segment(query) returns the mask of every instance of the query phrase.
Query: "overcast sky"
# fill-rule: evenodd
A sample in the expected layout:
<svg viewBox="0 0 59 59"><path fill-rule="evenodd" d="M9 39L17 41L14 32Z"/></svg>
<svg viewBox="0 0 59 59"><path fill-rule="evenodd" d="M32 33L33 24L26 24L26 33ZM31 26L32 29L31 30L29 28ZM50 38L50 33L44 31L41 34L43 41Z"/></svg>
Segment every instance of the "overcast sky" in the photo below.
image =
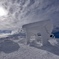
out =
<svg viewBox="0 0 59 59"><path fill-rule="evenodd" d="M59 27L59 0L0 0L0 5L5 8L8 12L8 16L4 18L5 20L4 21L0 21L0 29L17 29L21 28L22 25L25 24L29 23L43 20L47 19L51 19L53 22L55 27ZM0 17L0 19L1 19L1 18ZM3 19L3 18L2 17L2 19Z"/></svg>

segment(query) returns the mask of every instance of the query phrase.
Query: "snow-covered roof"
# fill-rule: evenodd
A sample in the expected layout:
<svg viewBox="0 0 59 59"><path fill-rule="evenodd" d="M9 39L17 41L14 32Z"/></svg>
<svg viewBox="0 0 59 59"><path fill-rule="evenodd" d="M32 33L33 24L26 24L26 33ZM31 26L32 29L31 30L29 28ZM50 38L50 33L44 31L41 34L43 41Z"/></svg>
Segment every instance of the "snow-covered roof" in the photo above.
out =
<svg viewBox="0 0 59 59"><path fill-rule="evenodd" d="M34 25L41 24L48 22L51 22L51 20L47 19L48 20L44 20L31 23L25 24L22 26L22 28Z"/></svg>

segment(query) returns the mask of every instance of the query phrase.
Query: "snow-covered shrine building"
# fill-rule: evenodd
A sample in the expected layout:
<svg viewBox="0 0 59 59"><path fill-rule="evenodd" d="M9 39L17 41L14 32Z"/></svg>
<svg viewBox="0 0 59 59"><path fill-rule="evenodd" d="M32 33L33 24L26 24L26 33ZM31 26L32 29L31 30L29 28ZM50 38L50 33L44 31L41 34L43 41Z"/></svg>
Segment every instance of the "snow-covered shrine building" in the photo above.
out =
<svg viewBox="0 0 59 59"><path fill-rule="evenodd" d="M50 38L51 33L53 29L53 22L52 24L51 20L42 20L44 21L40 21L27 24L23 25L22 27L24 30L26 34L26 44L30 44L32 36L33 38L34 36L36 41L38 39L42 41L40 42L44 45L47 43Z"/></svg>

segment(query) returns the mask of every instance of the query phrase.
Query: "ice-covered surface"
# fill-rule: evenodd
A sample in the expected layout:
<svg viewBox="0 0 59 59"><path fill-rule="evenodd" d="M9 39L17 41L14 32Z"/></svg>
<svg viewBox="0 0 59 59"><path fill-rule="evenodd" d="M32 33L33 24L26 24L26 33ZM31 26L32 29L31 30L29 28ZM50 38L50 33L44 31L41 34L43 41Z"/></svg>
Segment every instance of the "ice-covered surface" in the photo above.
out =
<svg viewBox="0 0 59 59"><path fill-rule="evenodd" d="M38 37L38 33L42 34L41 35L41 39L42 37L41 41L43 45L47 43L47 42L50 38L51 33L53 29L53 25L51 21L52 20L43 20L45 21L40 21L28 24L23 25L23 28L26 34L27 45L28 44L29 44L31 37L31 36L35 36L35 38ZM37 39L36 38L36 40L37 40Z"/></svg>
<svg viewBox="0 0 59 59"><path fill-rule="evenodd" d="M47 45L40 48L41 47L30 46L22 44L19 42L20 40L20 38L17 42L16 40L11 41L13 40L7 40L2 43L0 43L0 59L59 59L59 47L58 49L57 45L51 46L53 45L47 44ZM55 44L56 43L53 38L51 41L50 39L50 43L53 44L54 43ZM1 50L1 46L2 44L2 48ZM52 41L53 40L53 43ZM57 42L58 42L58 41L57 40Z"/></svg>
<svg viewBox="0 0 59 59"><path fill-rule="evenodd" d="M20 46L19 50L16 51L8 54L3 52L0 52L0 59L59 59L59 56L56 55L47 51L39 49L32 47L27 46L25 45L19 44Z"/></svg>

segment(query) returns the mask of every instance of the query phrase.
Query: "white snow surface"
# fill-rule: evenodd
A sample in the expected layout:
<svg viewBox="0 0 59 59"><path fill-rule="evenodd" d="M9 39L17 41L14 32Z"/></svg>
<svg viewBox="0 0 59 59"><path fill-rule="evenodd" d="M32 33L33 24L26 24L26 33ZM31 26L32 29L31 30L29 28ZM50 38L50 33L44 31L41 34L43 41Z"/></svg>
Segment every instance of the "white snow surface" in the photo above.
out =
<svg viewBox="0 0 59 59"><path fill-rule="evenodd" d="M18 43L20 47L17 51L10 53L8 53L0 52L0 59L59 59L59 56L50 52L46 51L47 50L38 49L34 47L30 47L30 46Z"/></svg>

